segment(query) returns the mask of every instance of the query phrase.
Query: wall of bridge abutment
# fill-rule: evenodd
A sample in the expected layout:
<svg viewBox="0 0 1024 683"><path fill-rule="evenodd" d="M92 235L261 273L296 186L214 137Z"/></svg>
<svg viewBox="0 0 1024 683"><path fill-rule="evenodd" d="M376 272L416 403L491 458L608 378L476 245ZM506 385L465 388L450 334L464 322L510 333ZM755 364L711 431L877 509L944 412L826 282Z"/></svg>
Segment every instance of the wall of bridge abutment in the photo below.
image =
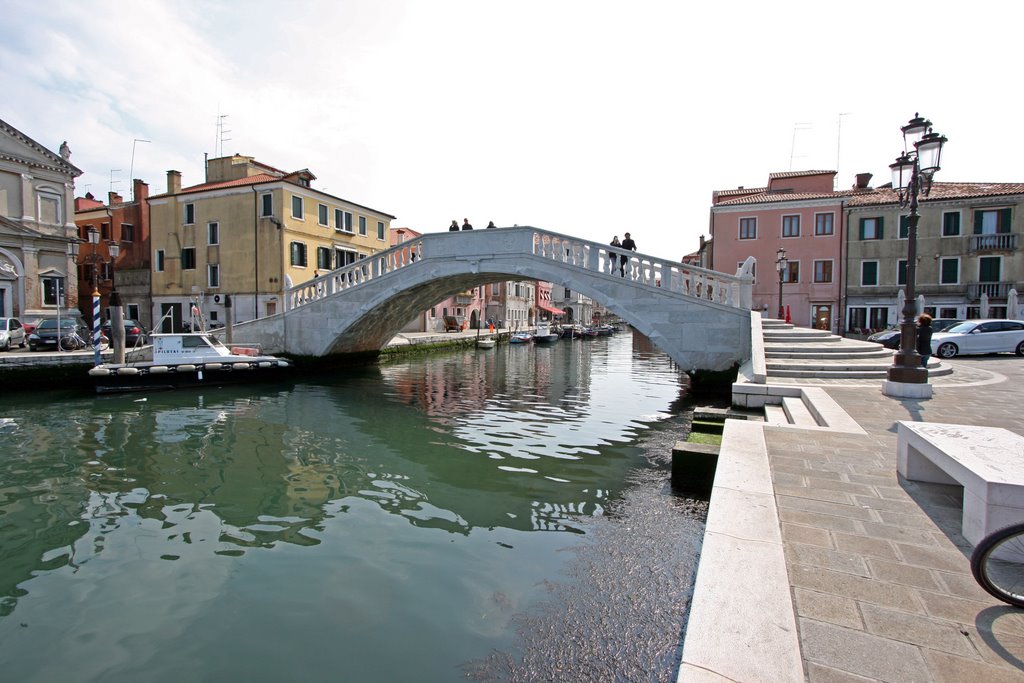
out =
<svg viewBox="0 0 1024 683"><path fill-rule="evenodd" d="M605 246L528 227L427 236L294 289L293 305L282 314L235 326L235 340L258 341L266 351L313 356L380 350L411 318L451 293L498 281L531 279L551 282L588 296L638 329L685 370L723 370L750 357L750 311L735 304L743 300L741 287L750 285L743 278L690 268L648 256L631 254L624 276L610 266Z"/></svg>

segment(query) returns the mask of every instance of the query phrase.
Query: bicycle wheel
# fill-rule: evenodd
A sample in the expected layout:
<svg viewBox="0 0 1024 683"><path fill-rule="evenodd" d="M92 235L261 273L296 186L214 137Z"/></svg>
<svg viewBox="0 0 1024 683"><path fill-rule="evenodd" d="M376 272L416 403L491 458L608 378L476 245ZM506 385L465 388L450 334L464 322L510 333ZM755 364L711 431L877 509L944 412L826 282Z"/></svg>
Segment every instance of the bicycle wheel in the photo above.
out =
<svg viewBox="0 0 1024 683"><path fill-rule="evenodd" d="M971 558L971 569L976 580L988 593L1001 600L1017 607L1024 607L1024 523L1019 523L996 531L982 539L973 552Z"/></svg>
<svg viewBox="0 0 1024 683"><path fill-rule="evenodd" d="M58 347L60 351L73 351L78 349L78 345L75 339L71 334L58 338Z"/></svg>
<svg viewBox="0 0 1024 683"><path fill-rule="evenodd" d="M101 334L100 341L100 350L104 351L108 350L110 346L110 340L105 336Z"/></svg>

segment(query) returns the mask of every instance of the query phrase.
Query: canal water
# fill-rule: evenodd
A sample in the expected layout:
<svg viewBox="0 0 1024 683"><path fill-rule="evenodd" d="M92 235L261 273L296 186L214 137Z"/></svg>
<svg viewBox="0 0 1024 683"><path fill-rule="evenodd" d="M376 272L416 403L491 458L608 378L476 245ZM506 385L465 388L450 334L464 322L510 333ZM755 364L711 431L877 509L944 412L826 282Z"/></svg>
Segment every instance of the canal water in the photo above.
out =
<svg viewBox="0 0 1024 683"><path fill-rule="evenodd" d="M12 681L440 681L476 679L531 680L540 670L567 671L560 658L594 659L596 651L623 652L645 632L628 610L602 615L612 601L625 599L670 616L649 630L669 631L656 676L640 654L633 666L662 681L671 673L702 523L700 505L681 504L667 491L666 452L685 425L685 375L643 337L629 331L607 338L457 351L394 361L284 387L259 386L102 397L43 394L3 395L0 410L0 679Z"/></svg>

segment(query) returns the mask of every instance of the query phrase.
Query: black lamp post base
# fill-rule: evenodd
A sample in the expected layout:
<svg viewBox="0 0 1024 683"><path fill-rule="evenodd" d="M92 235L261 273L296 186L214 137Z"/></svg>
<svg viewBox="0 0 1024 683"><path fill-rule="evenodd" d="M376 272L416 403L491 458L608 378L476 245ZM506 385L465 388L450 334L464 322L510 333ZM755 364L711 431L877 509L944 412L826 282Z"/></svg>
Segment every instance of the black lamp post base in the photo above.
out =
<svg viewBox="0 0 1024 683"><path fill-rule="evenodd" d="M904 352L897 352L894 357L893 364L887 371L887 377L889 381L908 383L928 383L928 372L926 368L921 365L921 356L915 352L906 353Z"/></svg>

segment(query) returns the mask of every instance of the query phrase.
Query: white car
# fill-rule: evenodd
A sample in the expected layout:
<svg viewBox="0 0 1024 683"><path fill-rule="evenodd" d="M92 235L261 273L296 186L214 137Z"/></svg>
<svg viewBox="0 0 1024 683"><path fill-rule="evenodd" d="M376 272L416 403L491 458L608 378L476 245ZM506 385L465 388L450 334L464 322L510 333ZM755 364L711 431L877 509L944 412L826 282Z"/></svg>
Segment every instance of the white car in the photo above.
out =
<svg viewBox="0 0 1024 683"><path fill-rule="evenodd" d="M23 348L26 346L26 335L23 326L17 318L0 318L0 350L5 351L9 351L12 345L16 344Z"/></svg>
<svg viewBox="0 0 1024 683"><path fill-rule="evenodd" d="M933 354L943 358L952 358L958 355L981 354L1008 352L1024 355L1024 321L1001 319L982 319L965 321L938 333L933 333L931 344Z"/></svg>

